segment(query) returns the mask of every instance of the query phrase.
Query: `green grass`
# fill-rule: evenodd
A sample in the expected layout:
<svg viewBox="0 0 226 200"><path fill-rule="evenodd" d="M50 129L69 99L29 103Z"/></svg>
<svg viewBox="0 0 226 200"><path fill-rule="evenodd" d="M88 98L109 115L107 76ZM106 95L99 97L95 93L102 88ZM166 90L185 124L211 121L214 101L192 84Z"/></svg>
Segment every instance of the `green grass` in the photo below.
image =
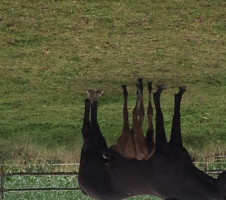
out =
<svg viewBox="0 0 226 200"><path fill-rule="evenodd" d="M225 101L226 97L225 42L225 4L222 0L196 1L167 1L73 1L35 1L19 0L13 1L1 0L0 7L0 107L1 112L0 125L0 162L13 163L54 161L59 162L77 162L82 142L80 131L82 123L85 91L90 88L100 88L104 90L104 95L100 98L99 117L100 125L108 144L113 144L120 133L122 122L121 117L122 101L120 84L126 83L130 92L129 107L131 112L135 102L135 82L137 77L142 77L146 80L150 79L156 82L167 82L168 88L162 96L162 105L165 116L167 132L170 132L171 121L173 108L173 94L177 91L176 87L183 84L188 85L188 90L184 97L182 104L182 125L184 144L197 160L205 159L206 156L214 156L220 154L226 155L226 140Z"/></svg>

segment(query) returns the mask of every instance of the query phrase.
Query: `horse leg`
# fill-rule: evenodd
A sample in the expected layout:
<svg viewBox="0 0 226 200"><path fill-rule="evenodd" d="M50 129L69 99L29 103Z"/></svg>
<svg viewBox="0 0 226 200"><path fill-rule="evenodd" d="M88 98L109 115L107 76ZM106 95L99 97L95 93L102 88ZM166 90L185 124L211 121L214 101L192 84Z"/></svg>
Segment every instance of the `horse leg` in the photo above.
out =
<svg viewBox="0 0 226 200"><path fill-rule="evenodd" d="M160 105L160 95L162 91L163 90L165 89L165 85L161 85L157 86L157 91L153 94L155 107L156 111L156 148L159 149L164 148L164 147L167 143L166 135L165 132L163 116Z"/></svg>
<svg viewBox="0 0 226 200"><path fill-rule="evenodd" d="M148 103L147 114L148 124L148 128L146 134L146 139L149 150L151 150L153 148L154 142L154 133L152 120L153 116L153 109L151 101L152 84L152 82L148 82Z"/></svg>
<svg viewBox="0 0 226 200"><path fill-rule="evenodd" d="M152 82L148 82L148 103L147 114L148 126L146 134L146 139L148 150L148 154L149 154L147 158L148 159L152 156L155 150L154 135L154 131L152 119L153 119L153 109L151 101L152 84Z"/></svg>
<svg viewBox="0 0 226 200"><path fill-rule="evenodd" d="M137 81L137 92L136 96L137 94L136 104L133 110L133 125L134 125L139 117L144 116L144 112L143 99L143 82L142 78L138 78Z"/></svg>
<svg viewBox="0 0 226 200"><path fill-rule="evenodd" d="M126 133L126 135L129 131L130 130L129 127L128 111L127 100L128 102L128 93L126 87L126 85L122 85L123 93L124 106L123 107L123 125L122 134Z"/></svg>
<svg viewBox="0 0 226 200"><path fill-rule="evenodd" d="M117 144L110 147L111 150L117 153L126 158L134 158L134 144L132 136L129 128L128 109L127 103L128 99L128 93L126 87L126 85L122 85L123 93L123 98L124 102L123 109L123 125L122 132L121 136L117 139Z"/></svg>
<svg viewBox="0 0 226 200"><path fill-rule="evenodd" d="M92 143L92 141L89 145L89 140L86 139L90 137L91 136L92 138L91 133L91 127L90 118L89 120L90 115L91 103L89 99L86 99L85 102L85 106L84 117L83 121L82 134L84 142L84 144L81 151L80 164L84 160L84 156L85 148L88 148Z"/></svg>
<svg viewBox="0 0 226 200"><path fill-rule="evenodd" d="M100 128L98 124L97 117L98 100L102 93L102 91L98 90L94 91L94 94L90 95L91 101L92 102L91 109L91 125L95 133L94 136L95 134L96 139L95 139L98 143L98 148L102 151L108 149L106 142L100 130Z"/></svg>
<svg viewBox="0 0 226 200"><path fill-rule="evenodd" d="M82 131L83 138L89 133L90 125L91 125L90 122L90 115L91 103L89 99L85 99L85 106L84 117Z"/></svg>
<svg viewBox="0 0 226 200"><path fill-rule="evenodd" d="M98 100L101 94L102 94L101 91L97 90L98 91L92 90L93 91L90 90L88 94L88 98L85 101L85 107L83 124L82 131L83 138L84 142L83 149L84 152L86 148L94 150L99 152L103 151L107 149L107 145L105 140L104 137L103 137L98 124L97 117ZM91 113L91 122L90 119L90 111Z"/></svg>
<svg viewBox="0 0 226 200"><path fill-rule="evenodd" d="M170 144L178 145L179 146L183 146L183 144L181 134L181 129L180 112L180 106L183 93L186 91L186 87L184 85L183 87L179 87L179 91L174 97L174 113L172 127L171 133Z"/></svg>
<svg viewBox="0 0 226 200"><path fill-rule="evenodd" d="M144 114L143 95L143 85L142 80L143 79L139 78L137 84L137 98L136 105L134 109L134 122L133 126L134 136L135 154L136 159L141 160L145 159L145 158L147 155L148 150L147 149L147 145L146 140L143 134L142 126L144 119Z"/></svg>
<svg viewBox="0 0 226 200"><path fill-rule="evenodd" d="M126 87L126 85L122 85L123 93L124 102L123 111L123 123L122 136L118 142L120 143L120 147L123 148L123 156L127 158L134 158L134 145L133 136L131 132L130 131L129 125L128 112L128 108L127 104L128 98L128 93Z"/></svg>
<svg viewBox="0 0 226 200"><path fill-rule="evenodd" d="M105 161L103 157L102 150L107 147L106 143L100 131L97 121L97 107L98 103L96 99L91 103L93 99L85 99L85 108L82 132L84 143L83 145L81 158L78 177L79 184L83 191L91 197L96 198L100 194L105 195L109 195L110 187L110 181L108 173L105 166ZM90 108L91 110L91 123L89 118L90 116Z"/></svg>

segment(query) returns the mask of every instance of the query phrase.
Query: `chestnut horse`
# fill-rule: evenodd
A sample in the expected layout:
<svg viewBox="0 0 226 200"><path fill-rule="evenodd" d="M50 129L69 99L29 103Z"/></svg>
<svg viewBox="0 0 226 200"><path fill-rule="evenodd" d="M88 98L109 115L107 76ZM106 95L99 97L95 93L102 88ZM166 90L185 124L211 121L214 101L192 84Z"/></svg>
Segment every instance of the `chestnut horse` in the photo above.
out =
<svg viewBox="0 0 226 200"><path fill-rule="evenodd" d="M122 132L121 136L117 139L117 143L109 148L112 152L117 152L120 156L131 159L146 160L150 158L154 153L155 149L154 138L153 123L152 125L153 109L151 103L152 82L148 82L148 107L147 112L148 124L148 128L146 134L146 138L144 137L142 127L144 119L144 115L143 92L143 85L142 80L143 79L139 78L137 84L137 97L136 104L133 110L133 122L131 130L129 127L128 109L127 106L128 93L126 87L126 85L122 85L124 101L123 112L123 125Z"/></svg>

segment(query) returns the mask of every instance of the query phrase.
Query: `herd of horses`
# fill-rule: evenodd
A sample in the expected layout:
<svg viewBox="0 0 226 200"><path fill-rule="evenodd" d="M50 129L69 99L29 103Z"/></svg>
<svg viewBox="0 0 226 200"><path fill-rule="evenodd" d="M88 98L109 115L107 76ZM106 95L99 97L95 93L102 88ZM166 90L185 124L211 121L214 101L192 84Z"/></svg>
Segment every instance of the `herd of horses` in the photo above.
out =
<svg viewBox="0 0 226 200"><path fill-rule="evenodd" d="M81 188L83 192L94 199L105 200L119 200L138 195L153 195L168 200L226 200L226 171L220 174L217 178L213 178L194 166L191 158L183 143L181 134L180 107L181 101L183 94L186 90L185 86L179 88L179 92L174 97L174 112L170 140L167 141L164 125L163 116L161 109L160 100L161 93L165 89L165 85L158 85L156 90L153 94L155 109L155 132L153 126L152 87L152 82L148 82L148 99L147 118L148 128L145 136L144 136L142 127L145 115L143 99L143 81L140 77L137 81L136 105L133 110L132 117L132 125L130 129L129 124L129 118L127 105L128 95L126 85L122 85L124 102L123 109L123 124L122 133L115 145L108 147L98 124L97 117L98 100L102 93L100 90L89 90L87 99L85 99L85 107L82 134L84 143L81 152L81 156L78 180Z"/></svg>

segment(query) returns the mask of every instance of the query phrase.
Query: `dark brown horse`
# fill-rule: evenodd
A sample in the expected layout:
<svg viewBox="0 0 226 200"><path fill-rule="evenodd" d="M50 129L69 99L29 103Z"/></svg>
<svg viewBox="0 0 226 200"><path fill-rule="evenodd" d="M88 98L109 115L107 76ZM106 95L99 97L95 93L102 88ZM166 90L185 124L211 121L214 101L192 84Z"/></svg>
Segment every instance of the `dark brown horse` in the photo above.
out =
<svg viewBox="0 0 226 200"><path fill-rule="evenodd" d="M86 194L95 199L106 200L118 200L133 196L147 194L157 196L164 199L173 200L226 200L226 172L219 175L218 179L214 179L198 169L193 164L190 155L183 146L181 135L180 122L180 105L182 96L185 91L185 87L181 87L179 91L175 96L175 104L172 128L170 141L167 142L164 126L163 117L160 105L160 95L162 91L163 87L158 87L157 91L153 94L156 113L156 146L154 154L149 159L145 160L129 159L108 148L100 130L97 120L98 97L100 96L100 92L93 92L85 102L84 122L83 123L82 132L84 143L81 153L81 157L79 173L79 185ZM147 144L152 145L152 135L146 135ZM148 147L149 151L153 147Z"/></svg>

